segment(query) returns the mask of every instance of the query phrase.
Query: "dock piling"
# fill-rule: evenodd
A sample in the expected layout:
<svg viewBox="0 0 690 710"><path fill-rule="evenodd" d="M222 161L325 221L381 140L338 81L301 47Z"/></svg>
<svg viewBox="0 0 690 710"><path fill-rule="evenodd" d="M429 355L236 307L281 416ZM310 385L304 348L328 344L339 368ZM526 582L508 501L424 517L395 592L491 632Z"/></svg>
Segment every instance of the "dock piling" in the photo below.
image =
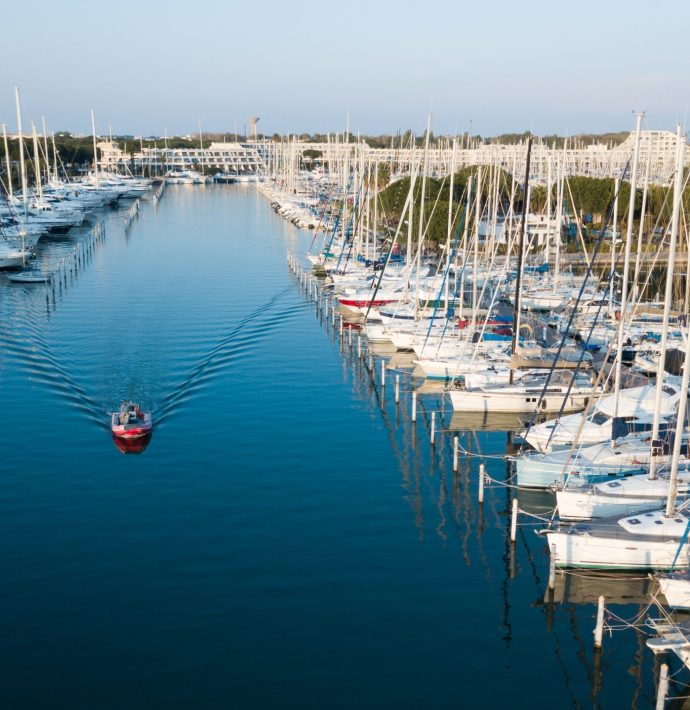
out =
<svg viewBox="0 0 690 710"><path fill-rule="evenodd" d="M396 373L395 382L395 403L398 404L400 399L400 375Z"/></svg>
<svg viewBox="0 0 690 710"><path fill-rule="evenodd" d="M481 462L479 470L479 478L478 501L482 505L484 501L484 495L485 473L485 464Z"/></svg>
<svg viewBox="0 0 690 710"><path fill-rule="evenodd" d="M659 680L655 710L664 710L665 703L668 690L669 681L668 680L668 664L662 664L660 668Z"/></svg>
<svg viewBox="0 0 690 710"><path fill-rule="evenodd" d="M430 441L432 448L435 444L435 440L436 420L436 412L431 411L431 422Z"/></svg>
<svg viewBox="0 0 690 710"><path fill-rule="evenodd" d="M555 546L551 546L550 553L550 564L549 568L548 589L552 592L555 588L555 579L556 575L555 560Z"/></svg>
<svg viewBox="0 0 690 710"><path fill-rule="evenodd" d="M595 649L601 649L603 641L603 628L605 604L605 597L601 594L598 599L598 606L595 630L594 631L594 645Z"/></svg>
<svg viewBox="0 0 690 710"><path fill-rule="evenodd" d="M513 544L516 540L517 525L518 515L518 499L513 497L512 502L511 524L510 533L510 539Z"/></svg>
<svg viewBox="0 0 690 710"><path fill-rule="evenodd" d="M417 393L415 389L412 393L411 416L411 421L416 424L417 414Z"/></svg>

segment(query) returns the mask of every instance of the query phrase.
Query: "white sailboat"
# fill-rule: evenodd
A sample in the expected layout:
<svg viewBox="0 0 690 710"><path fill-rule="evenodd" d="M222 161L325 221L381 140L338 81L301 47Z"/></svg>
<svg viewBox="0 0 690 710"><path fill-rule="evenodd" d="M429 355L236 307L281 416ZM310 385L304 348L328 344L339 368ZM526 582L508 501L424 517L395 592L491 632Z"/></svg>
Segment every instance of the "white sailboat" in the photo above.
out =
<svg viewBox="0 0 690 710"><path fill-rule="evenodd" d="M677 508L678 479L690 379L690 348L686 348L685 359L668 485L668 493L665 510L647 511L631 516L606 518L589 523L578 523L570 527L560 526L554 530L545 530L554 563L557 567L569 567L626 570L640 569L655 570L687 569L690 565L690 514L687 509L688 501ZM672 231L677 234L682 186L685 146L678 126Z"/></svg>

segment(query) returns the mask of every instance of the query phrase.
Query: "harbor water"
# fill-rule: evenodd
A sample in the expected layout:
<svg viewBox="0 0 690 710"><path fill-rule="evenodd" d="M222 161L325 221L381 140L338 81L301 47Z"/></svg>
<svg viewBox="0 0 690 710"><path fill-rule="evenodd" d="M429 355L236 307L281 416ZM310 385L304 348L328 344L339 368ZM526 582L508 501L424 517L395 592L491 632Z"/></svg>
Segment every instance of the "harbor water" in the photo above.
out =
<svg viewBox="0 0 690 710"><path fill-rule="evenodd" d="M538 518L522 517L514 547L509 540L512 489L492 482L481 507L477 503L479 462L496 482L511 475L502 456L512 444L506 431L491 431L485 422L453 421L441 394L420 394L416 424L410 420L412 378L387 355L386 386L381 385L381 353L358 352L357 332L349 343L287 265L288 251L302 263L314 233L297 229L274 213L265 197L251 185L170 186L157 204L142 200L138 216L127 226L123 209L105 209L80 229L38 245L40 265L58 275L51 284L15 284L0 276L0 390L3 399L0 518L2 528L0 604L4 708L336 707L456 708L652 707L655 699L655 662L640 631L628 630L606 637L600 658L591 648L598 594L607 595L607 608L627 620L645 612L645 578L610 581L578 575L560 578L552 599L547 595L548 557ZM122 455L111 441L107 416L126 397L153 411L154 437L142 455ZM549 517L553 497L518 493L520 508ZM460 469L453 473L451 426L459 430ZM394 375L401 375L400 403L394 403ZM437 432L433 448L430 443L432 412Z"/></svg>

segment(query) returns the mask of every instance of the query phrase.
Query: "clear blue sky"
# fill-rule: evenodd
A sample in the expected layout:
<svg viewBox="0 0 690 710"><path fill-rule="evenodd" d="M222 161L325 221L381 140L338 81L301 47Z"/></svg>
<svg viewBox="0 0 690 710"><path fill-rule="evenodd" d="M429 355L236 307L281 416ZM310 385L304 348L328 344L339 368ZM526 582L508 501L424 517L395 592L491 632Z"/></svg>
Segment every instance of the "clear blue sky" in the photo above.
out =
<svg viewBox="0 0 690 710"><path fill-rule="evenodd" d="M684 122L690 99L690 2L651 3L583 0L579 2L473 2L384 0L244 2L209 0L198 2L40 0L4 4L0 48L0 121L16 129L13 86L20 85L26 121L45 115L50 129L90 132L90 108L96 111L98 131L140 135L194 133L200 117L204 131L233 131L236 120L241 129L249 115L260 116L259 130L269 133L343 131L349 110L351 132L378 134L411 128L422 133L427 110L433 110L435 133L471 130L486 136L532 129L536 134L598 132L633 128L635 108L647 110L647 127L673 129L677 120Z"/></svg>

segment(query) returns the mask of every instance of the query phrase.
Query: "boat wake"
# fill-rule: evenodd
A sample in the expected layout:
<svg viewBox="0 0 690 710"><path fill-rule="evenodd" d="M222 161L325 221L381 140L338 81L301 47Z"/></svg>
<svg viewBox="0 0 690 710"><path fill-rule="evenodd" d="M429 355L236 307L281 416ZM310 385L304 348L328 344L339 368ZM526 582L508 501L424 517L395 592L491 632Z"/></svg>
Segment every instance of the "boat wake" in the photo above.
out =
<svg viewBox="0 0 690 710"><path fill-rule="evenodd" d="M32 307L25 301L25 308L21 319L4 319L5 325L0 331L0 347L5 357L11 358L25 370L30 378L48 385L55 391L67 399L93 422L105 429L109 428L102 415L102 409L94 398L70 376L69 372L56 358L53 354L45 334L45 329L39 326L40 322L46 323L44 313L40 308Z"/></svg>
<svg viewBox="0 0 690 710"><path fill-rule="evenodd" d="M276 311L274 307L289 293L294 290L289 286L275 294L249 314L236 323L196 364L175 390L165 397L160 405L154 412L154 417L157 427L166 421L180 404L186 401L212 377L221 371L231 362L253 350L257 343L269 336L277 327L296 313L294 304Z"/></svg>

